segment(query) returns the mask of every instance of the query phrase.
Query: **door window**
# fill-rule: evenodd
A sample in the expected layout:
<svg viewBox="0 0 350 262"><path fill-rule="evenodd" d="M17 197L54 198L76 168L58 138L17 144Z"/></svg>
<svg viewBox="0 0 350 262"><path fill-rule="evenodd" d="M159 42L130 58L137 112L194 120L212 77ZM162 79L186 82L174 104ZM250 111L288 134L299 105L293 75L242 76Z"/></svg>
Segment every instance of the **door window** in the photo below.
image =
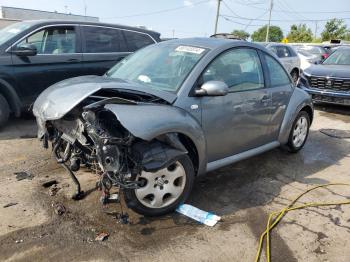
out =
<svg viewBox="0 0 350 262"><path fill-rule="evenodd" d="M128 50L131 52L133 52L139 49L148 45L156 43L147 35L145 34L124 30L123 32L126 38L128 46Z"/></svg>
<svg viewBox="0 0 350 262"><path fill-rule="evenodd" d="M277 52L277 56L280 58L290 57L291 56L287 47L283 46L277 46L276 48Z"/></svg>
<svg viewBox="0 0 350 262"><path fill-rule="evenodd" d="M30 44L34 45L37 49L37 54L53 54L76 53L76 36L75 32L74 27L50 27L39 31L31 35L18 44L19 47L24 44Z"/></svg>
<svg viewBox="0 0 350 262"><path fill-rule="evenodd" d="M264 81L262 69L259 57L256 51L257 50L245 48L238 49L234 49L226 52L222 54L216 58L214 60L205 71L202 76L203 83L214 80L219 81L225 82L232 91L240 91L257 89L264 88Z"/></svg>
<svg viewBox="0 0 350 262"><path fill-rule="evenodd" d="M275 59L268 55L265 55L265 58L267 66L269 73L271 84L272 88L274 86L279 86L291 84L290 79L288 75L283 68Z"/></svg>
<svg viewBox="0 0 350 262"><path fill-rule="evenodd" d="M119 52L123 52L127 51L126 48L126 44L123 36L120 29L116 29L100 27L83 26L83 30L85 37L85 53L100 53Z"/></svg>

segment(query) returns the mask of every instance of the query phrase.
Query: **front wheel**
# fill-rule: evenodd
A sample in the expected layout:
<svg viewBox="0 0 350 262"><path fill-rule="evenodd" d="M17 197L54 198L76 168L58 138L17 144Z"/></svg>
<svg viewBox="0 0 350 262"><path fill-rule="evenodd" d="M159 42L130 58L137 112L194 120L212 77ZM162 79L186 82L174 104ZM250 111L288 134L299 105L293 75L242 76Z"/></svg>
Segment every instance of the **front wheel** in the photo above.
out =
<svg viewBox="0 0 350 262"><path fill-rule="evenodd" d="M158 216L166 214L174 210L187 199L192 189L194 178L194 170L192 162L186 154L174 163L165 168L153 173L142 171L142 173L136 177L136 180L142 181L143 186L137 189L125 189L125 200L129 208L140 214L148 216Z"/></svg>
<svg viewBox="0 0 350 262"><path fill-rule="evenodd" d="M303 111L300 111L293 124L290 133L287 145L289 151L294 153L299 151L304 145L307 139L309 132L310 122L310 118L307 112Z"/></svg>

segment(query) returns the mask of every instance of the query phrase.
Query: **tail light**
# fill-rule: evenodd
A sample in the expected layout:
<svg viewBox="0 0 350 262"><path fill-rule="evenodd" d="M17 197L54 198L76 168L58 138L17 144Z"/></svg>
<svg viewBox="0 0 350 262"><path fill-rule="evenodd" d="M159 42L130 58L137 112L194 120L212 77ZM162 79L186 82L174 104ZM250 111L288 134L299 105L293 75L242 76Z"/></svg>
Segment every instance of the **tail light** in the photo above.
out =
<svg viewBox="0 0 350 262"><path fill-rule="evenodd" d="M323 55L322 53L322 58L325 59L330 55L328 53L324 53Z"/></svg>

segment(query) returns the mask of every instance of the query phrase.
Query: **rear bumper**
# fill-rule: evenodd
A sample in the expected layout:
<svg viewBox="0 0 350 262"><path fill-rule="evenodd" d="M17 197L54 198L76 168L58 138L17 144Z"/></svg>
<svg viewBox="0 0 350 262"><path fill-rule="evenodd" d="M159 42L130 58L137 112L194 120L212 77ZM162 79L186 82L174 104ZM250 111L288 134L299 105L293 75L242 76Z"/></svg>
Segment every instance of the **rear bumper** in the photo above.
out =
<svg viewBox="0 0 350 262"><path fill-rule="evenodd" d="M322 90L314 88L310 87L312 88L307 87L301 83L299 83L298 87L304 90L310 94L314 102L320 102L332 104L337 104L350 106L350 93L333 91L327 90Z"/></svg>

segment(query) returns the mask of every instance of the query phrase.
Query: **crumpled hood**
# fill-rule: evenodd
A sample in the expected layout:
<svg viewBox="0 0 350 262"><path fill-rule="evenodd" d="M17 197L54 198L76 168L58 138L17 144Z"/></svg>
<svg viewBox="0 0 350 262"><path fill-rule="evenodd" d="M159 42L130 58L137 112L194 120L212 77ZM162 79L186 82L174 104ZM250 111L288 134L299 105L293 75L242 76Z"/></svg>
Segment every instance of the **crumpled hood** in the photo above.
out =
<svg viewBox="0 0 350 262"><path fill-rule="evenodd" d="M36 117L43 121L60 119L82 101L94 93L102 89L114 89L133 90L153 95L165 100L169 103L173 103L176 98L175 94L163 91L154 90L134 83L130 83L119 79L114 79L106 77L96 76L82 76L61 81L51 86L41 93L35 102L33 108L33 112Z"/></svg>
<svg viewBox="0 0 350 262"><path fill-rule="evenodd" d="M342 65L332 65L321 64L317 65L313 65L306 69L305 70L305 74L316 76L333 77L338 78L336 77L343 78L350 78L350 66Z"/></svg>

